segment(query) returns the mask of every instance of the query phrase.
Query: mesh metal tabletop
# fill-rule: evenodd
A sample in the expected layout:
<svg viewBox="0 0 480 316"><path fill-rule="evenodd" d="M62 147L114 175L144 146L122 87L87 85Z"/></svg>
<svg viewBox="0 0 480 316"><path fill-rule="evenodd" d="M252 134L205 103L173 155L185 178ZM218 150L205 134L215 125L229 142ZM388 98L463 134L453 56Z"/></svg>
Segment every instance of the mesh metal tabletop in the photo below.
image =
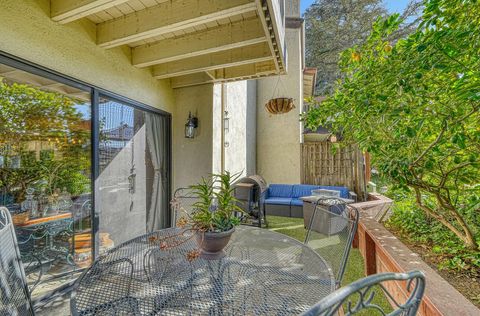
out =
<svg viewBox="0 0 480 316"><path fill-rule="evenodd" d="M218 260L206 260L198 258L190 262L186 258L187 252L197 248L194 238L172 249L161 249L157 241L167 238L176 239L180 230L176 229L166 229L136 238L113 249L100 258L84 275L77 284L76 292L72 298L72 315L246 315L295 315L304 311L335 289L335 283L333 273L325 261L315 252L301 243L284 235L258 228L238 226L227 248L225 258Z"/></svg>

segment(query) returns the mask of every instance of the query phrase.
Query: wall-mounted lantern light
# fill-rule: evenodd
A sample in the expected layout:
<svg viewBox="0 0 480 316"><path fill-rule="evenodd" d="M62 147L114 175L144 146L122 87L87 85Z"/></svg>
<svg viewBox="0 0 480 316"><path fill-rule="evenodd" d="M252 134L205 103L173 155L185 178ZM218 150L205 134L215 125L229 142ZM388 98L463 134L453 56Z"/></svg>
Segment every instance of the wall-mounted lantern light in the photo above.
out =
<svg viewBox="0 0 480 316"><path fill-rule="evenodd" d="M230 119L228 115L229 113L228 111L224 111L224 129L225 133L228 133L229 131L229 121Z"/></svg>
<svg viewBox="0 0 480 316"><path fill-rule="evenodd" d="M191 112L189 112L189 116L185 125L185 138L194 138L195 136L195 131L198 126L198 118L193 116L192 116Z"/></svg>

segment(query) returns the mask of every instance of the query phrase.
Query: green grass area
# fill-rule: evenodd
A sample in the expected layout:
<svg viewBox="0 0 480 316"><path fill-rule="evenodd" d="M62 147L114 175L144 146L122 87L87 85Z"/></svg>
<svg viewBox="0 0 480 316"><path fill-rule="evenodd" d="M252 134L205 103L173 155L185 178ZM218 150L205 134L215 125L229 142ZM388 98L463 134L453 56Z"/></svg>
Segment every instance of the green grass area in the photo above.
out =
<svg viewBox="0 0 480 316"><path fill-rule="evenodd" d="M303 218L293 218L273 216L267 216L269 226L268 229L287 235L303 242L305 238L306 232L303 226ZM342 282L342 286L353 282L365 276L364 271L364 262L359 250L357 249L352 249L349 258ZM373 303L381 307L384 311L388 312L392 310L392 309L386 298L383 294L380 289L376 289L378 294L374 298ZM379 314L371 310L357 314L360 315L374 315Z"/></svg>

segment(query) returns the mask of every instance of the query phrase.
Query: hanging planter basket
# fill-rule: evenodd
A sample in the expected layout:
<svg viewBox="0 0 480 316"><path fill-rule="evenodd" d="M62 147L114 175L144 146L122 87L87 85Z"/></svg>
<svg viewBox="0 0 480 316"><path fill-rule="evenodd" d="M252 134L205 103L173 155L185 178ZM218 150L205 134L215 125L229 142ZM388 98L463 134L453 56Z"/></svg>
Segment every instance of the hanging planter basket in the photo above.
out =
<svg viewBox="0 0 480 316"><path fill-rule="evenodd" d="M273 98L268 101L265 105L266 110L270 113L273 114L282 114L290 112L291 110L295 108L294 102L293 98Z"/></svg>

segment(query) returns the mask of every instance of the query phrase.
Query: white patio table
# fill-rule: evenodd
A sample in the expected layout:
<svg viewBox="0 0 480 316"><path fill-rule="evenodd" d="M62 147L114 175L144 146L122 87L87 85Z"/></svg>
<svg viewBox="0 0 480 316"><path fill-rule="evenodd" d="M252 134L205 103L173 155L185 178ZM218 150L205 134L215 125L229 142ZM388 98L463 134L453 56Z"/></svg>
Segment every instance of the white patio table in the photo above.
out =
<svg viewBox="0 0 480 316"><path fill-rule="evenodd" d="M72 315L295 315L300 314L336 288L333 272L325 260L309 247L296 240L281 234L263 229L245 226L239 226L226 249L226 256L218 260L207 260L200 258L190 261L186 259L187 253L197 247L194 238L176 247L164 249L160 245L162 240L171 242L179 238L180 229L175 228L162 230L135 238L112 249L98 259L77 281L71 302Z"/></svg>

